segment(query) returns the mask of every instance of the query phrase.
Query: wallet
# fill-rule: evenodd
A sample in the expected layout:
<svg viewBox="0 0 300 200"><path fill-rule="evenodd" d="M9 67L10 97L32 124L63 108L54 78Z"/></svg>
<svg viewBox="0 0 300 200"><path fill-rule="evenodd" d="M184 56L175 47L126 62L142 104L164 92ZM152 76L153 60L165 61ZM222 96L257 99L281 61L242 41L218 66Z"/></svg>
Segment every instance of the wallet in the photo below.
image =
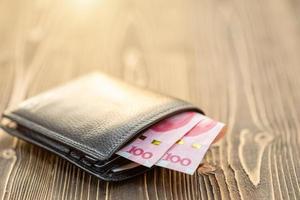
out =
<svg viewBox="0 0 300 200"><path fill-rule="evenodd" d="M128 164L131 161L114 154L121 148L136 138L151 126L160 121L171 116L182 112L193 111L204 114L202 110L195 106L185 101L132 85L117 79L101 73L93 73L77 79L66 84L50 90L24 101L19 105L6 111L2 115L1 126L6 132L24 140L46 149L56 154L101 179L108 181L121 181L136 176L145 172L151 168L140 166L125 170L114 172L115 168Z"/></svg>

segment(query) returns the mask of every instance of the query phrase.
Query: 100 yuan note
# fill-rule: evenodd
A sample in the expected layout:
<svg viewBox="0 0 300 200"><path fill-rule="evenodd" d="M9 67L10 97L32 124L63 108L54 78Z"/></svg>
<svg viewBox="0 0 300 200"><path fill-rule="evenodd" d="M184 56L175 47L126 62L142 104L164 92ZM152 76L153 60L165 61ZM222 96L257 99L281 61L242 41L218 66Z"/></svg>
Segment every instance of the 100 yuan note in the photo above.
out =
<svg viewBox="0 0 300 200"><path fill-rule="evenodd" d="M185 112L180 114L176 115L164 120L153 126L142 134L130 144L126 146L116 153L117 154L130 160L145 166L150 167L154 165L176 141L180 139L184 135L188 132L200 121L206 117L198 113L192 112Z"/></svg>
<svg viewBox="0 0 300 200"><path fill-rule="evenodd" d="M191 130L182 138L168 150L165 154L155 165L174 170L186 173L191 175L195 172L202 160L209 147L216 137L220 134L224 127L224 123L217 122L207 117L203 120L202 120Z"/></svg>

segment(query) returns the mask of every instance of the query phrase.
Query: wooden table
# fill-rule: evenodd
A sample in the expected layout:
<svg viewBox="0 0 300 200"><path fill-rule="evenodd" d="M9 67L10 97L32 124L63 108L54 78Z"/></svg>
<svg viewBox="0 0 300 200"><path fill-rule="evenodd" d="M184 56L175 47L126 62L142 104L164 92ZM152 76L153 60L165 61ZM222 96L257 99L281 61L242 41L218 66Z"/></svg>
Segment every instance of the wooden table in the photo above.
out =
<svg viewBox="0 0 300 200"><path fill-rule="evenodd" d="M91 71L100 70L136 85L152 89L190 101L203 108L208 115L228 124L228 133L222 141L211 148L205 159L207 166L201 173L190 176L159 168L144 175L128 181L117 183L109 183L101 181L54 155L44 150L0 132L0 199L184 199L300 199L300 111L300 3L294 0L222 0L185 0L167 1L153 0L149 1L133 0L46 0L34 1L0 0L0 111L15 105L24 99Z"/></svg>

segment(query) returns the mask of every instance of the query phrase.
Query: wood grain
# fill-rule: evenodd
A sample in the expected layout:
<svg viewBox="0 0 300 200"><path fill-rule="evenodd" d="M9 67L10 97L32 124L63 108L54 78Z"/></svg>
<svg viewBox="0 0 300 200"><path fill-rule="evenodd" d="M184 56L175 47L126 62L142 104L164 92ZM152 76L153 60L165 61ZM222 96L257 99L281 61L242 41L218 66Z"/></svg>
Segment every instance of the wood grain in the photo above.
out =
<svg viewBox="0 0 300 200"><path fill-rule="evenodd" d="M300 199L300 133L300 89L300 32L299 3L294 0L222 0L178 0L174 1L102 0L36 0L28 2L17 0L0 0L0 111L15 105L24 99L91 71L100 70L133 84L152 89L190 101L203 108L208 115L228 124L228 133L224 139L212 147L205 158L206 167L193 176L186 175L164 169L158 168L146 174L127 181L116 183L109 183L99 180L47 151L16 139L0 130L0 199Z"/></svg>

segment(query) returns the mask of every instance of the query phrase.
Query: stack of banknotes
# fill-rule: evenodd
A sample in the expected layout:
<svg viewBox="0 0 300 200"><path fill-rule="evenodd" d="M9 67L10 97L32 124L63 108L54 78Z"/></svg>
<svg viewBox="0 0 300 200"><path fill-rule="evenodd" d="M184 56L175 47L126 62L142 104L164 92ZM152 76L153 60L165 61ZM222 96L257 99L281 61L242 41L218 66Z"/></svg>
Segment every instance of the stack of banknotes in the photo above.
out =
<svg viewBox="0 0 300 200"><path fill-rule="evenodd" d="M154 125L129 144L117 152L117 154L134 162L125 167L130 168L141 165L148 167L151 167L155 165L192 175L197 169L211 144L219 138L225 133L225 126L224 124L211 119L208 117L195 112L185 112L166 119ZM119 170L124 170L124 166L123 168Z"/></svg>

